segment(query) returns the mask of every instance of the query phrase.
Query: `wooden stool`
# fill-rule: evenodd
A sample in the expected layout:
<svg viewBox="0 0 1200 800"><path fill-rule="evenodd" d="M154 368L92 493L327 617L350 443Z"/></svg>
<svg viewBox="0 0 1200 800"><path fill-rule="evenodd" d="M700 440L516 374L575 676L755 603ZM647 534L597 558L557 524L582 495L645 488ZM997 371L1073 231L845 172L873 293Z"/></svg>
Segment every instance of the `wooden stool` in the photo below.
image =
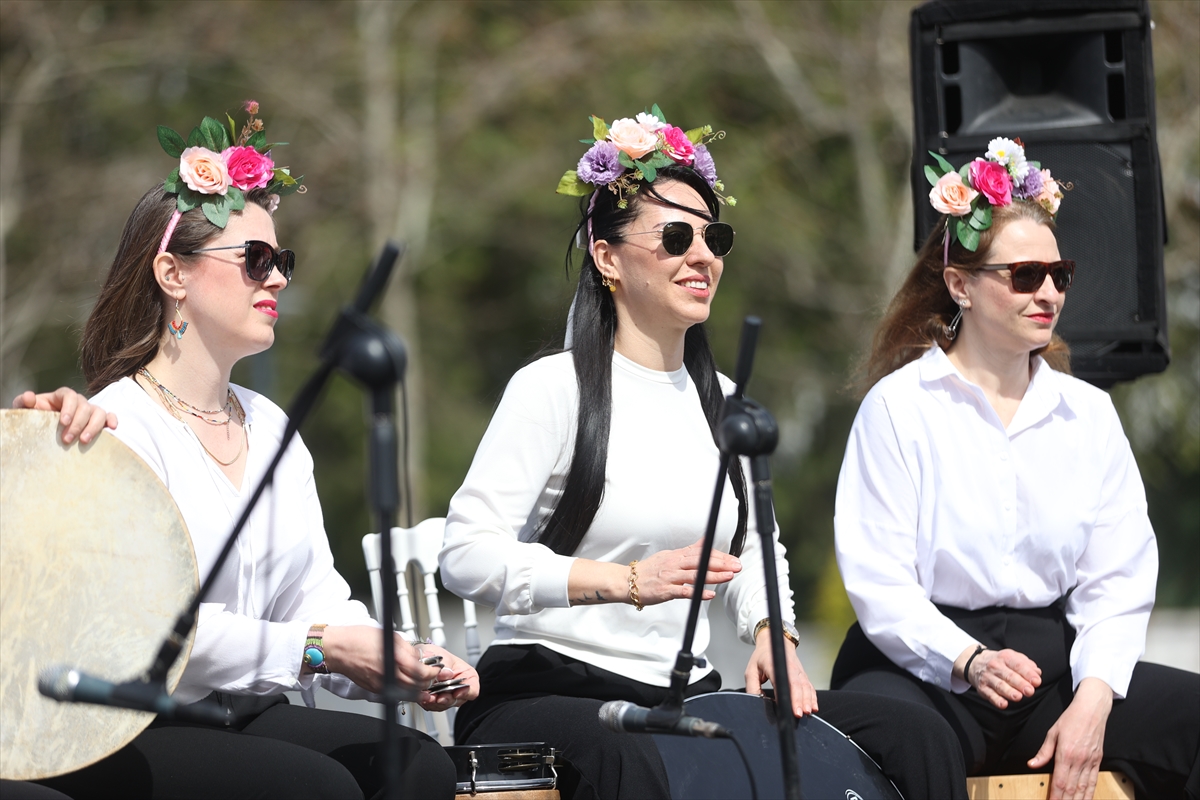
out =
<svg viewBox="0 0 1200 800"><path fill-rule="evenodd" d="M968 797L972 800L1044 800L1049 796L1051 774L1037 774L974 777L967 779ZM1094 796L1094 800L1134 800L1134 789L1128 778L1123 773L1112 771L1100 771Z"/></svg>

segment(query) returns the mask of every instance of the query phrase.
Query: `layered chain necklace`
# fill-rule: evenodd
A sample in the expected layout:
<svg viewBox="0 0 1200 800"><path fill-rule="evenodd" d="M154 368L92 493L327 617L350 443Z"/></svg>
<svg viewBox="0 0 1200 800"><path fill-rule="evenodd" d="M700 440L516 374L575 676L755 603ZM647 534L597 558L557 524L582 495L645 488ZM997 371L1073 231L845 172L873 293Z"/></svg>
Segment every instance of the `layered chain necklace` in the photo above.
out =
<svg viewBox="0 0 1200 800"><path fill-rule="evenodd" d="M138 370L138 374L145 378L157 391L163 403L176 419L184 421L180 413L186 413L209 425L226 427L227 440L230 438L229 425L235 418L241 426L243 434L241 446L233 458L228 461L222 461L200 441L201 446L208 455L221 466L230 466L240 458L246 446L245 411L231 388L227 389L227 398L224 408L215 410L200 409L179 398L149 372L147 368L143 367ZM224 413L224 420L213 417Z"/></svg>

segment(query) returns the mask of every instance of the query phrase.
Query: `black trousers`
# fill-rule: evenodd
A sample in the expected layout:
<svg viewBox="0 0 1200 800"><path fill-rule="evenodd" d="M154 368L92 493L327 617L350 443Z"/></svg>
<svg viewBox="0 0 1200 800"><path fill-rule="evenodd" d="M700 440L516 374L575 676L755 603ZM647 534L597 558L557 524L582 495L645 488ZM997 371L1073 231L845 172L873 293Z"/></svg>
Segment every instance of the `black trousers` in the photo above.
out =
<svg viewBox="0 0 1200 800"><path fill-rule="evenodd" d="M960 743L969 775L1031 773L1026 761L1036 754L1049 730L1074 698L1068 657L1075 635L1060 605L1045 609L1022 610L991 608L973 611L943 607L938 609L989 649L1011 648L1028 656L1042 669L1042 683L1032 696L998 709L972 689L957 695L922 681L894 664L867 640L857 622L851 627L835 663L831 683L834 688L898 698L936 711L951 725ZM1139 798L1200 798L1200 675L1154 664L1137 663L1125 699L1115 701L1105 729L1103 769L1119 770L1131 778Z"/></svg>
<svg viewBox="0 0 1200 800"><path fill-rule="evenodd" d="M372 717L289 705L285 697L247 698L219 695L214 698L238 712L240 729L220 729L158 721L116 753L85 769L39 782L78 800L89 798L316 798L372 798L381 792L380 744L384 733L384 721ZM401 728L398 757L402 766L402 796L416 798L453 798L456 772L445 750L431 738L407 728Z"/></svg>
<svg viewBox="0 0 1200 800"><path fill-rule="evenodd" d="M624 700L650 707L664 700L666 689L641 683L562 655L541 646L490 646L478 665L482 686L480 698L460 708L456 721L456 742L481 744L540 740L560 750L572 769L561 772L560 790L564 800L618 800L622 798L668 798L670 790L662 759L651 735L614 733L599 725L598 708L608 700ZM920 705L847 692L819 692L820 716L848 735L879 764L907 798L967 798L961 751L951 727L937 714ZM686 697L719 690L721 677L714 672L688 687Z"/></svg>

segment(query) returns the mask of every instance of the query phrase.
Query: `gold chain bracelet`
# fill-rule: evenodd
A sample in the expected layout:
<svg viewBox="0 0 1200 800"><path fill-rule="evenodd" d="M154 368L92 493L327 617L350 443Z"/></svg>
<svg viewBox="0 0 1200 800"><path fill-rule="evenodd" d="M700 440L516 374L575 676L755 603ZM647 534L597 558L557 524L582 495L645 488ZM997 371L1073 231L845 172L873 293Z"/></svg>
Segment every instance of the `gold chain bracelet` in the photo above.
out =
<svg viewBox="0 0 1200 800"><path fill-rule="evenodd" d="M640 600L639 590L637 584L637 574L636 567L638 560L634 560L629 563L630 572L628 583L629 588L628 592L630 601L636 608L640 612L644 607Z"/></svg>

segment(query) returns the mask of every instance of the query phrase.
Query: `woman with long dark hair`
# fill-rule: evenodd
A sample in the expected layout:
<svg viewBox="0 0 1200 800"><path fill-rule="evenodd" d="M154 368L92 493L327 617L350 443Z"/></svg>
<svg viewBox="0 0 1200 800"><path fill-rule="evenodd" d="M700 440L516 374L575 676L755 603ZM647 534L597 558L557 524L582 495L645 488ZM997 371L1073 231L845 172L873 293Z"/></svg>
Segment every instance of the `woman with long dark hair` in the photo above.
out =
<svg viewBox="0 0 1200 800"><path fill-rule="evenodd" d="M919 702L947 717L959 736L969 775L1053 771L1050 798L1091 798L1101 765L1127 773L1141 797L1199 796L1200 676L1140 661L1158 573L1157 551L1140 476L1111 400L1105 393L1070 376L1068 347L1054 334L1076 267L1058 252L1054 219L1063 193L1049 172L1026 160L1020 141L993 139L986 155L957 172L943 159L928 169L932 204L945 215L879 324L864 372L868 390L855 420L839 479L835 522L837 559L857 616L834 666L832 686Z"/></svg>
<svg viewBox="0 0 1200 800"><path fill-rule="evenodd" d="M559 192L582 196L577 239L586 246L568 331L568 348L535 360L512 377L461 488L451 500L440 566L447 589L497 610L496 637L480 661L481 697L459 709L455 732L459 743L542 740L559 749L573 770L563 782L564 797L667 797L668 785L661 758L649 735L618 735L601 727L596 715L602 702L622 699L647 707L663 700L687 615L689 598L699 583L706 599L721 596L743 640L756 646L744 673L746 690L755 694L772 673L760 539L746 508L746 485L740 465L730 471L708 574L697 576L698 555L719 457L713 432L729 381L717 372L704 327L735 233L719 218L722 188L705 144L716 138L707 127L687 133L667 124L658 108L608 125L593 117L596 139L576 170L565 174ZM857 740L910 797L963 797L966 786L952 732L936 715L915 706L815 692L791 646L787 651L794 714L817 712ZM785 552L776 540L775 551L788 640L797 643ZM708 666L694 668L686 695L717 691L722 678ZM703 616L693 650L701 655L709 642L707 616Z"/></svg>
<svg viewBox="0 0 1200 800"><path fill-rule="evenodd" d="M296 260L292 251L279 249L272 215L281 196L300 187L287 170L275 167L255 102L245 105L250 118L236 138L224 125L208 117L186 140L162 127L158 139L179 165L166 181L145 194L126 223L118 250L83 334L82 361L91 403L64 389L49 395L23 394L13 405L64 411L64 437L92 438L103 424L146 461L172 494L190 533L202 580L207 578L232 526L278 447L288 420L282 410L264 396L229 382L234 363L273 344L278 298L291 280ZM372 797L380 791L379 746L383 722L368 716L289 706L283 692L298 689L311 706L313 692L321 687L347 698L379 699L383 670L381 633L334 566L314 482L312 456L296 437L201 608L194 646L174 697L181 702L217 702L238 714L234 730L219 730L157 721L125 748L92 766L43 782L74 797ZM397 636L394 669L399 687L429 710L443 710L475 695L478 686L471 667L431 644L424 649ZM410 729L401 729L399 751L406 796L453 796L454 767L438 743ZM457 676L467 681L465 687L440 696L426 692L433 681ZM442 667L421 661L435 654L443 657ZM119 644L120 628L105 632Z"/></svg>

